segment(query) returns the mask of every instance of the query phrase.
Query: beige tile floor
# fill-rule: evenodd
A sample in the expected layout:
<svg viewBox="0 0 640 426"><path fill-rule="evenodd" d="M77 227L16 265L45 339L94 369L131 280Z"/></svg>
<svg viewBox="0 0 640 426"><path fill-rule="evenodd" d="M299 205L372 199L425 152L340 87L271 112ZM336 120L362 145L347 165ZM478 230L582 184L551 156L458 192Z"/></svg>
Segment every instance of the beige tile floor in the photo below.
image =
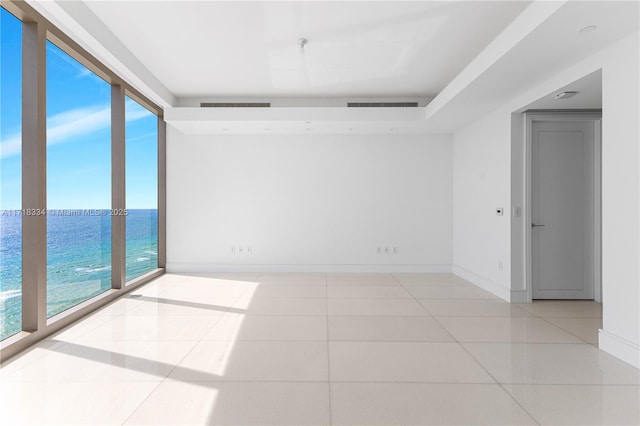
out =
<svg viewBox="0 0 640 426"><path fill-rule="evenodd" d="M513 306L450 274L167 274L0 366L0 424L87 424L193 425L198 424L340 424L363 425L476 424L640 424L640 371L596 349L597 331L602 325L600 304L582 301L551 301Z"/></svg>

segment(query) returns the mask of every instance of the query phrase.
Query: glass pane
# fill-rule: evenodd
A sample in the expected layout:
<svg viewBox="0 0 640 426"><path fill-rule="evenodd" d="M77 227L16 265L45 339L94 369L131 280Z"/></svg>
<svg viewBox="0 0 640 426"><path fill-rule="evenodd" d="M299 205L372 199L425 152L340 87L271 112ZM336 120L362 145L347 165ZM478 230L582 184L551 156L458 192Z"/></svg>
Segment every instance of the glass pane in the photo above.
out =
<svg viewBox="0 0 640 426"><path fill-rule="evenodd" d="M128 97L126 103L126 205L127 209L126 226L126 281L130 280L157 268L158 241L157 202L158 183L157 178L157 148L158 144L157 123L157 117Z"/></svg>
<svg viewBox="0 0 640 426"><path fill-rule="evenodd" d="M21 194L21 134L22 60L21 51L22 25L20 21L4 9L0 9L0 180L0 341L21 331L22 313L22 263Z"/></svg>
<svg viewBox="0 0 640 426"><path fill-rule="evenodd" d="M47 42L47 292L47 316L50 317L111 288L111 220L109 209L111 205L111 186L110 85L75 60L52 43Z"/></svg>

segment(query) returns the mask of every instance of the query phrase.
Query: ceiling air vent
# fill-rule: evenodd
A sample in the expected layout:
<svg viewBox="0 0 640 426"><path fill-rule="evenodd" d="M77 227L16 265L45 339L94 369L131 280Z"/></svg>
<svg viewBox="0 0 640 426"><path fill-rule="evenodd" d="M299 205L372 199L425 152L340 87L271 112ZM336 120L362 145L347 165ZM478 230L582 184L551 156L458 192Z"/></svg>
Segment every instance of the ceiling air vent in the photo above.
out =
<svg viewBox="0 0 640 426"><path fill-rule="evenodd" d="M271 103L221 103L203 102L199 104L201 107L218 108L267 108L271 107Z"/></svg>
<svg viewBox="0 0 640 426"><path fill-rule="evenodd" d="M383 107L418 107L418 102L349 102L347 107L353 108L357 108L374 107L378 108Z"/></svg>

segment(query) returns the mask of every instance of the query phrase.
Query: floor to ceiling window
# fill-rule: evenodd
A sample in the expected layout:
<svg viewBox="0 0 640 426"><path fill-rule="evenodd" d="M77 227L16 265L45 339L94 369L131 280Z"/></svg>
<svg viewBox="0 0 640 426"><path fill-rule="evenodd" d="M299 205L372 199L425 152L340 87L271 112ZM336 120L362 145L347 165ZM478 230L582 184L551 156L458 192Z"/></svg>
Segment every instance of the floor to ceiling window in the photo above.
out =
<svg viewBox="0 0 640 426"><path fill-rule="evenodd" d="M103 306L127 291L160 275L159 262L165 251L162 229L164 206L159 188L164 188L164 163L158 163L164 153L165 135L161 109L24 2L7 0L0 7L0 361L69 324L78 317Z"/></svg>
<svg viewBox="0 0 640 426"><path fill-rule="evenodd" d="M21 331L22 311L22 238L21 165L21 115L22 81L21 77L22 67L21 52L22 22L4 9L0 9L0 61L3 66L0 75L0 110L1 114L0 127L0 341Z"/></svg>
<svg viewBox="0 0 640 426"><path fill-rule="evenodd" d="M126 121L125 134L126 151L125 155L126 185L126 280L129 281L158 267L158 149L158 118L132 99L127 97L125 105L125 117Z"/></svg>
<svg viewBox="0 0 640 426"><path fill-rule="evenodd" d="M111 138L111 86L52 43L47 41L47 247L47 318L57 314L111 288L111 213Z"/></svg>

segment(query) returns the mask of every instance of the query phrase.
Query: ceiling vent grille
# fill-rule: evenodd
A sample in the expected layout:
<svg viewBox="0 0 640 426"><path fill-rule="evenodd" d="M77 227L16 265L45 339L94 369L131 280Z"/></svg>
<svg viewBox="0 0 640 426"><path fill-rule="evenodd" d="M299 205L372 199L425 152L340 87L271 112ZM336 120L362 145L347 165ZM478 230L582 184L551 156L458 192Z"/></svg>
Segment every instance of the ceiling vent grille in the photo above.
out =
<svg viewBox="0 0 640 426"><path fill-rule="evenodd" d="M418 107L418 102L349 102L347 107L353 108L357 108L374 107L378 108L383 107Z"/></svg>
<svg viewBox="0 0 640 426"><path fill-rule="evenodd" d="M215 108L267 108L271 107L271 103L227 103L207 102L200 103L200 107Z"/></svg>

